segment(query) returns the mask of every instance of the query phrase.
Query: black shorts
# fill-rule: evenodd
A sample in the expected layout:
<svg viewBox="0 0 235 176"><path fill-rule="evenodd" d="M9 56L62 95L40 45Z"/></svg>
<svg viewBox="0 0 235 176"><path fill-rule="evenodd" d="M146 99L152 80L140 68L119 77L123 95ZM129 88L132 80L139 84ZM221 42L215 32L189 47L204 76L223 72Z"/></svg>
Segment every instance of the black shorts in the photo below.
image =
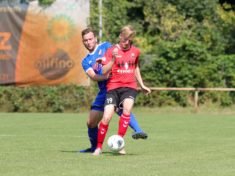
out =
<svg viewBox="0 0 235 176"><path fill-rule="evenodd" d="M119 88L108 91L106 95L105 106L108 105L113 105L117 108L122 109L122 106L124 99L129 98L133 99L135 102L135 99L137 95L137 90L133 89L134 88L123 87L121 88Z"/></svg>

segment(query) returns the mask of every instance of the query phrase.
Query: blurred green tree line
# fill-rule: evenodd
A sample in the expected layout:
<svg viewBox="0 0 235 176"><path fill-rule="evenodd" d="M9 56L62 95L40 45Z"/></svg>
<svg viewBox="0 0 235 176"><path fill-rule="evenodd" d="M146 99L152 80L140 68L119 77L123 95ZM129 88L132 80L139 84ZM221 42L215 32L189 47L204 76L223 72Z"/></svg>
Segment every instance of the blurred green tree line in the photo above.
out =
<svg viewBox="0 0 235 176"><path fill-rule="evenodd" d="M124 25L129 24L133 25L137 31L137 35L135 39L134 44L140 48L142 52L140 60L140 67L145 84L152 87L214 87L235 88L235 2L232 0L127 0L102 0L103 3L102 12L103 23L102 28L103 33L101 41L109 41L113 43L117 42L120 28ZM28 87L22 88L4 86L0 87L0 111L13 112L81 112L83 108L87 110L97 91L96 86L84 87L80 87L76 85L63 85L59 86ZM193 100L194 92L168 91L153 91L151 95L146 98L143 94L138 94L136 104L138 106L182 106L186 107L193 104ZM217 104L221 106L230 106L235 104L235 92L199 92L199 103L206 105L210 103ZM95 29L99 30L99 0L90 0L90 25ZM55 0L40 0L40 5L50 5Z"/></svg>
<svg viewBox="0 0 235 176"><path fill-rule="evenodd" d="M140 65L144 81L148 86L157 87L219 87L230 88L235 87L235 7L235 2L227 0L147 0L118 0L114 1L110 0L102 0L102 28L103 34L102 41L106 41L117 42L120 28L124 25L129 24L133 25L137 31L137 36L134 43L141 49L142 53ZM201 92L200 94L202 103L209 99L214 102L218 102L223 105L232 105L235 101L235 94L232 92L228 93L208 92ZM90 0L91 8L90 26L99 30L99 1L95 0ZM186 92L161 92L165 98L172 99L182 105L186 106L185 96Z"/></svg>

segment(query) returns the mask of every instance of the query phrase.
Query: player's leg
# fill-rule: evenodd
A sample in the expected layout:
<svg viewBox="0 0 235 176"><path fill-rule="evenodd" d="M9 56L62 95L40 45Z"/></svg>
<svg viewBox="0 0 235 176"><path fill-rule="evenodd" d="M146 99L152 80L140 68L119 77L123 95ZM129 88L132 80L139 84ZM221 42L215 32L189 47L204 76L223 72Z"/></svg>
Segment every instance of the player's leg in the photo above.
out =
<svg viewBox="0 0 235 176"><path fill-rule="evenodd" d="M95 100L92 105L91 108L88 119L87 118L88 135L91 145L91 147L84 150L79 151L83 153L88 152L94 152L95 149L97 144L97 143L98 125L103 116L104 106L106 94L106 91L99 91L95 99Z"/></svg>
<svg viewBox="0 0 235 176"><path fill-rule="evenodd" d="M133 113L131 113L130 117L130 121L129 126L136 131L132 134L132 138L135 139L147 139L148 136L147 133L144 132L140 127Z"/></svg>
<svg viewBox="0 0 235 176"><path fill-rule="evenodd" d="M118 135L122 136L123 138L126 133L128 128L128 126L130 122L130 116L132 108L134 104L134 100L129 98L125 98L127 99L124 99L123 104L123 112L121 116L120 115L118 130ZM125 149L123 148L120 152L119 150L119 154L125 155L126 153Z"/></svg>
<svg viewBox="0 0 235 176"><path fill-rule="evenodd" d="M97 141L97 146L95 152L92 154L96 156L101 154L103 143L106 136L107 130L108 132L109 123L114 113L114 110L116 106L117 102L117 92L114 90L110 90L112 91L107 92L105 102L104 112L103 117L99 125Z"/></svg>
<svg viewBox="0 0 235 176"><path fill-rule="evenodd" d="M117 107L121 107L122 109L122 113L119 120L119 128L118 133L120 136L124 136L126 132L128 126L125 125L129 125L130 121L130 117L132 108L133 107L135 98L137 94L137 91L135 89L127 88L119 88L118 90L118 94L120 98L118 104L120 105Z"/></svg>
<svg viewBox="0 0 235 176"><path fill-rule="evenodd" d="M130 115L130 121L129 125L134 131L133 135L132 133L132 138L135 139L147 139L148 136L147 133L144 132L141 128L137 120L136 119L135 115L132 112ZM122 113L122 109L119 109L117 113L120 117Z"/></svg>
<svg viewBox="0 0 235 176"><path fill-rule="evenodd" d="M87 120L88 135L90 142L91 146L88 148L84 150L80 150L81 153L94 152L95 149L97 144L98 125L103 115L103 111L102 111L98 109L93 107L93 110L92 108L89 114L89 116Z"/></svg>
<svg viewBox="0 0 235 176"><path fill-rule="evenodd" d="M99 125L97 141L97 146L93 154L93 155L97 156L101 154L102 150L103 143L105 139L108 129L109 125L109 123L114 113L114 105L106 105L104 111L103 117Z"/></svg>
<svg viewBox="0 0 235 176"><path fill-rule="evenodd" d="M134 100L130 98L125 98L123 102L123 112L120 117L119 121L118 134L119 135L123 137L126 133L128 126L130 122L130 116L132 108L134 104Z"/></svg>

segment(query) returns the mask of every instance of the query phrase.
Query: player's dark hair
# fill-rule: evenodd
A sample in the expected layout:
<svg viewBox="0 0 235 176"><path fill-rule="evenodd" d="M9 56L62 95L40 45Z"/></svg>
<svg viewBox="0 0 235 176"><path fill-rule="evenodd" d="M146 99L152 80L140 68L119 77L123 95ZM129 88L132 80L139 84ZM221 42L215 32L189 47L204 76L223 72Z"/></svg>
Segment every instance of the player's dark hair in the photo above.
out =
<svg viewBox="0 0 235 176"><path fill-rule="evenodd" d="M81 35L83 36L91 32L93 33L95 37L97 37L96 33L95 29L94 31L91 27L89 27L87 28L83 30L82 29Z"/></svg>

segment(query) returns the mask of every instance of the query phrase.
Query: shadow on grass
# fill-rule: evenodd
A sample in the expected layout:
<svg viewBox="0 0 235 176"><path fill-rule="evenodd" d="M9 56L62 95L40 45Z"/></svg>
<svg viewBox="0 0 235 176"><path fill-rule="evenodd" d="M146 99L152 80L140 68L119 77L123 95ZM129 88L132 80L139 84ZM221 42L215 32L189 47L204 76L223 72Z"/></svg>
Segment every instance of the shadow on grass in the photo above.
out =
<svg viewBox="0 0 235 176"><path fill-rule="evenodd" d="M129 153L125 154L125 155L117 153L119 152L104 151L103 150L102 155L109 156L128 156L135 155L137 154ZM90 152L86 152L82 153L84 152L79 152L79 150L74 151L76 150L67 151L69 150L62 150L59 152L66 153L70 153L85 154L91 154L89 155L93 154Z"/></svg>

